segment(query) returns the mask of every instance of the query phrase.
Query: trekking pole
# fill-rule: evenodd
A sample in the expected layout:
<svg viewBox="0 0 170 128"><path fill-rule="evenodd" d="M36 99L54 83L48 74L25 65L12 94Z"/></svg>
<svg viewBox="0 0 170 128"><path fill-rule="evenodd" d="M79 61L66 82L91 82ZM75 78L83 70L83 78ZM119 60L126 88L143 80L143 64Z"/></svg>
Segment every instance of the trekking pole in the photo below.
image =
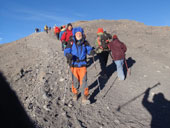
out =
<svg viewBox="0 0 170 128"><path fill-rule="evenodd" d="M93 56L93 60L95 69L97 74L98 74L96 64L96 62L94 58L94 54ZM99 80L99 77L97 77L97 84L99 88L99 94L101 91Z"/></svg>
<svg viewBox="0 0 170 128"><path fill-rule="evenodd" d="M127 71L127 72L130 77L131 74L129 68L128 70L128 66L127 63L126 58L124 59Z"/></svg>

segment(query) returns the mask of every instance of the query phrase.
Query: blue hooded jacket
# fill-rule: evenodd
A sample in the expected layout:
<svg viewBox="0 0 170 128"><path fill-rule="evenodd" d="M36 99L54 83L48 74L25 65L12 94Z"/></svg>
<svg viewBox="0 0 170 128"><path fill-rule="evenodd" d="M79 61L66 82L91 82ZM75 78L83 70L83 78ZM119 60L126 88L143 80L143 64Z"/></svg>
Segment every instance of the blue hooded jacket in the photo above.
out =
<svg viewBox="0 0 170 128"><path fill-rule="evenodd" d="M82 28L80 27L76 27L78 28L74 28L73 31L73 42L68 43L68 44L65 49L64 52L65 57L69 52L70 55L71 53L73 57L72 58L72 62L71 66L76 67L82 67L87 65L86 58L87 53L89 56L92 49L93 49L85 39L83 38L82 39L81 41L77 41L75 38L75 36L76 32L80 32L82 33L82 37L84 34L84 32Z"/></svg>

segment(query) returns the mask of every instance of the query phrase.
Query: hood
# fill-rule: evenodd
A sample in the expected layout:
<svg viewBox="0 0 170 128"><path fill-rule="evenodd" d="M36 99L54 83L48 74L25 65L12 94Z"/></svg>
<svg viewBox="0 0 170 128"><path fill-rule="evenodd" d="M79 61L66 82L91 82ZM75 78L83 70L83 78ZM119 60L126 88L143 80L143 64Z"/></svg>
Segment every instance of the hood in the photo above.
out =
<svg viewBox="0 0 170 128"><path fill-rule="evenodd" d="M76 32L81 32L83 36L84 35L84 31L83 28L79 27L73 28L73 29L72 33L73 31L73 36L75 36Z"/></svg>

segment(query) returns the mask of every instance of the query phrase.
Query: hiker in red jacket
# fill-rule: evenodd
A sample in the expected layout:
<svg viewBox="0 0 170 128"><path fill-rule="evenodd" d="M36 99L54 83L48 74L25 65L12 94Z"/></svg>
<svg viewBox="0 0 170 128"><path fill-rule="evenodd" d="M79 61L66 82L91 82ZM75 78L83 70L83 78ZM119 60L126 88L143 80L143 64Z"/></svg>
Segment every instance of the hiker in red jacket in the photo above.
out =
<svg viewBox="0 0 170 128"><path fill-rule="evenodd" d="M60 28L56 26L54 28L54 33L57 37L58 41L59 39Z"/></svg>
<svg viewBox="0 0 170 128"><path fill-rule="evenodd" d="M68 24L67 25L67 29L66 30L63 34L61 38L61 42L65 45L67 45L67 44L70 39L70 37L72 37L73 36L72 31L73 28L71 23L70 23Z"/></svg>
<svg viewBox="0 0 170 128"><path fill-rule="evenodd" d="M127 49L125 44L120 41L117 36L118 35L114 35L113 38L113 39L108 45L108 46L112 53L112 58L114 61L116 65L117 69L118 76L119 80L124 80L125 78L125 76L123 70L123 66L125 57L125 53Z"/></svg>

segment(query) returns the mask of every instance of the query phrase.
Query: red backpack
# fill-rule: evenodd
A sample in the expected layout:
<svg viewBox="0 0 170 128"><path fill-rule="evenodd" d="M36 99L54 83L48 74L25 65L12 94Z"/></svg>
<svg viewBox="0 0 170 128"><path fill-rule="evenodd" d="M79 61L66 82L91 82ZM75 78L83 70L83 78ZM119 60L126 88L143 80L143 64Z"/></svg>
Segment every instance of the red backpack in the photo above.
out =
<svg viewBox="0 0 170 128"><path fill-rule="evenodd" d="M54 29L54 33L59 33L60 32L60 28L56 27Z"/></svg>

